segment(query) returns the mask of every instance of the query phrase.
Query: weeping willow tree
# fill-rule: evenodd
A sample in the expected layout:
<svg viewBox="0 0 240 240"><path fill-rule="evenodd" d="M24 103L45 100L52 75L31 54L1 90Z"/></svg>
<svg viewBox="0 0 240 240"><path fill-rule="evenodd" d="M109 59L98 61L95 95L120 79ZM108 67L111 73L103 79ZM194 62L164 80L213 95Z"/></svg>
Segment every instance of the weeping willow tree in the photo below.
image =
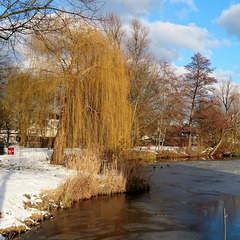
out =
<svg viewBox="0 0 240 240"><path fill-rule="evenodd" d="M43 80L36 75L29 71L24 71L24 72L17 68L13 68L8 72L6 89L3 102L5 106L9 109L8 116L11 120L12 124L11 125L12 129L16 129L19 131L20 141L20 145L25 145L30 139L38 145L41 144L37 140L41 135L42 139L46 134L46 132L49 128L49 120L52 116L52 109L50 105L55 97L52 90L54 86L54 82L51 81L51 79L45 79L43 85Z"/></svg>
<svg viewBox="0 0 240 240"><path fill-rule="evenodd" d="M54 142L54 153L51 161L56 164L62 164L64 157L64 147L85 147L96 146L102 150L107 151L114 151L122 147L126 147L130 131L129 127L130 113L130 107L127 98L129 87L129 81L126 74L121 53L112 43L97 30L83 26L76 28L71 27L65 28L57 35L45 36L33 39L33 45L37 47L36 55L38 56L36 63L38 64L40 59L44 62L40 65L45 65L45 69L41 73L45 72L50 73L53 69L52 80L58 82L56 90L56 98L59 114L59 121L58 132Z"/></svg>
<svg viewBox="0 0 240 240"><path fill-rule="evenodd" d="M64 160L64 148L76 148L80 147L87 148L94 146L103 151L109 151L113 152L128 146L130 137L131 106L128 101L129 86L129 82L124 65L123 58L119 48L94 27L90 28L80 24L75 25L71 22L68 26L64 28L56 34L50 32L44 35L32 37L31 44L33 51L31 62L31 79L24 86L22 93L26 99L22 101L26 105L31 104L30 111L26 111L24 117L21 118L22 127L22 131L25 135L30 126L34 126L40 131L44 130L46 124L55 114L59 120L57 134L54 141L54 149L52 159L52 163L57 164L62 164Z"/></svg>

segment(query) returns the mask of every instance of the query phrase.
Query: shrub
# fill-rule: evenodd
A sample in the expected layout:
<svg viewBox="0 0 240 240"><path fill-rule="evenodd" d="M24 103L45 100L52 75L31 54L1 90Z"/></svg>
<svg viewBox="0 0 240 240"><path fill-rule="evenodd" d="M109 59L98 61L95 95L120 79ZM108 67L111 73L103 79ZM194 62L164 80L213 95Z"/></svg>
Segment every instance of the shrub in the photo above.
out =
<svg viewBox="0 0 240 240"><path fill-rule="evenodd" d="M6 145L4 140L0 140L0 155L4 155L5 153L5 145Z"/></svg>

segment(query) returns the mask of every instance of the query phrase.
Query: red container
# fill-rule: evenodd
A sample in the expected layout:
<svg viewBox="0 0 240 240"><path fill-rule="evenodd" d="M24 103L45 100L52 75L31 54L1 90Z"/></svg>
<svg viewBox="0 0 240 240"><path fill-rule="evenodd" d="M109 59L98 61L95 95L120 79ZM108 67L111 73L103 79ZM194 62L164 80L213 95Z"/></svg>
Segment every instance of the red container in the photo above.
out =
<svg viewBox="0 0 240 240"><path fill-rule="evenodd" d="M14 148L8 148L8 155L14 155Z"/></svg>
<svg viewBox="0 0 240 240"><path fill-rule="evenodd" d="M149 151L151 149L150 145L148 145L147 148Z"/></svg>

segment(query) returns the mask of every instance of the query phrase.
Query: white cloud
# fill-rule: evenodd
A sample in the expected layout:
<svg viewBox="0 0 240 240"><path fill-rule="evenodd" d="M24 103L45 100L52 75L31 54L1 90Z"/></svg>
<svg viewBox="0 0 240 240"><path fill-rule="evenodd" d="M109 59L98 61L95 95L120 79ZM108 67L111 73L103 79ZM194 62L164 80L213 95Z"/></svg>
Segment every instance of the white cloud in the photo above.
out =
<svg viewBox="0 0 240 240"><path fill-rule="evenodd" d="M179 55L176 53L180 50L187 49L193 52L199 52L203 53L206 57L210 57L212 53L211 48L216 48L220 47L222 43L216 39L215 39L213 35L206 30L208 29L198 27L194 24L188 25L181 25L175 24L168 22L162 22L158 21L153 23L148 23L151 29L151 35L153 47L156 49L160 47L165 49L167 53L171 52L170 56L176 57L173 60L179 59ZM167 59L169 59L169 56L163 56ZM155 54L158 51L154 50Z"/></svg>
<svg viewBox="0 0 240 240"><path fill-rule="evenodd" d="M240 23L239 19L240 13L240 4L236 4L229 7L229 9L222 11L221 15L220 16L216 21L217 24L222 27L225 28L228 33L228 34L237 36L240 40Z"/></svg>
<svg viewBox="0 0 240 240"><path fill-rule="evenodd" d="M170 3L183 3L188 5L192 10L197 11L197 9L193 1L194 0L169 0Z"/></svg>
<svg viewBox="0 0 240 240"><path fill-rule="evenodd" d="M178 67L180 66L176 66L174 65L176 75L179 76L183 75L183 74L187 73L187 72L184 66Z"/></svg>
<svg viewBox="0 0 240 240"><path fill-rule="evenodd" d="M221 47L227 45L226 41L217 39L205 28L199 27L194 24L184 25L174 24L174 23L158 21L154 22L149 22L146 17L154 8L154 11L164 8L164 4L173 4L177 3L185 6L183 9L178 7L179 11L187 8L188 7L193 10L197 10L193 0L106 0L106 7L107 11L113 11L119 15L125 21L127 33L129 30L129 20L133 17L141 18L141 20L145 26L149 26L151 31L150 36L152 40L151 46L151 50L157 58L164 58L169 61L172 62L176 60L181 60L181 51L186 50L193 52L200 52L210 59L212 53L212 49Z"/></svg>
<svg viewBox="0 0 240 240"><path fill-rule="evenodd" d="M176 49L168 47L169 46L162 46L157 43L158 42L154 42L151 45L150 49L158 59L164 59L168 61L168 62L172 62L176 60L181 60L181 57L179 53Z"/></svg>
<svg viewBox="0 0 240 240"><path fill-rule="evenodd" d="M219 81L221 81L225 80L234 75L234 72L232 71L224 71L221 69L219 69L213 72L213 76Z"/></svg>

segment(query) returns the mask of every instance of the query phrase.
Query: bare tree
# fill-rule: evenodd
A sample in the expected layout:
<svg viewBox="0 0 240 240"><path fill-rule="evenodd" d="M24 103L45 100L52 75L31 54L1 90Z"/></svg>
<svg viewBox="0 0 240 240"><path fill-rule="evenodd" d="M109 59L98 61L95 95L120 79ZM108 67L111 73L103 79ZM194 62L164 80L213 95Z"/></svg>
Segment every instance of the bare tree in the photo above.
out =
<svg viewBox="0 0 240 240"><path fill-rule="evenodd" d="M239 106L240 102L240 90L238 86L232 83L231 78L228 79L220 82L214 92L215 95L219 101L223 108L225 123L226 121L226 126L221 130L221 134L216 145L209 155L213 155L221 145L225 138L230 134L228 138L231 142L235 140L234 139L233 132L236 136L237 132L239 135L240 117L240 110Z"/></svg>
<svg viewBox="0 0 240 240"><path fill-rule="evenodd" d="M113 13L109 13L104 20L103 18L102 25L104 30L110 38L112 40L118 43L120 49L126 36L126 35L125 31L123 27L123 20L118 16Z"/></svg>
<svg viewBox="0 0 240 240"><path fill-rule="evenodd" d="M198 144L199 148L205 149L207 147L211 147L215 145L219 140L221 137L222 133L226 127L226 122L223 110L221 104L216 97L212 96L211 96L208 101L203 101L199 103L195 110L195 116L194 120L195 130L198 136Z"/></svg>
<svg viewBox="0 0 240 240"><path fill-rule="evenodd" d="M188 72L184 75L184 79L186 91L186 96L188 97L190 105L189 120L189 129L188 150L192 149L191 148L192 142L192 131L194 115L195 109L199 101L206 99L213 83L216 83L217 81L215 78L210 76L214 69L210 67L212 65L211 64L210 60L203 56L199 53L195 53L193 57L191 58L192 62L185 66L185 67Z"/></svg>
<svg viewBox="0 0 240 240"><path fill-rule="evenodd" d="M133 138L138 137L139 133L144 135L144 128L149 125L151 113L154 108L154 101L153 96L155 93L158 76L158 68L156 62L154 58L149 51L150 38L149 37L149 28L144 26L139 20L133 19L131 23L131 33L130 37L126 41L126 49L128 58L127 62L128 66L128 70L130 78L130 101L133 107L132 127Z"/></svg>
<svg viewBox="0 0 240 240"><path fill-rule="evenodd" d="M51 24L51 20L57 15L64 13L76 16L86 20L97 18L102 5L100 0L82 0L68 1L46 0L0 0L0 39L8 40L17 34L15 33L28 34L32 32L47 31Z"/></svg>
<svg viewBox="0 0 240 240"><path fill-rule="evenodd" d="M127 49L130 56L130 57L135 64L137 64L145 58L149 56L149 47L151 40L149 37L150 29L142 24L139 19L133 19L131 22L131 35L126 44L127 45Z"/></svg>
<svg viewBox="0 0 240 240"><path fill-rule="evenodd" d="M215 89L215 94L216 96L222 104L227 119L233 118L232 117L232 115L236 114L236 113L233 107L235 101L239 98L240 94L240 90L238 86L232 83L231 78L229 78L229 79L221 81L218 86L216 90Z"/></svg>
<svg viewBox="0 0 240 240"><path fill-rule="evenodd" d="M178 79L175 73L175 69L171 65L165 61L160 61L160 69L159 73L157 93L158 99L156 99L156 109L158 121L158 151L162 151L167 131L173 126L171 126L174 122L177 123L182 118L183 108L184 107L183 100L182 82ZM160 147L160 141L161 143L161 150Z"/></svg>

